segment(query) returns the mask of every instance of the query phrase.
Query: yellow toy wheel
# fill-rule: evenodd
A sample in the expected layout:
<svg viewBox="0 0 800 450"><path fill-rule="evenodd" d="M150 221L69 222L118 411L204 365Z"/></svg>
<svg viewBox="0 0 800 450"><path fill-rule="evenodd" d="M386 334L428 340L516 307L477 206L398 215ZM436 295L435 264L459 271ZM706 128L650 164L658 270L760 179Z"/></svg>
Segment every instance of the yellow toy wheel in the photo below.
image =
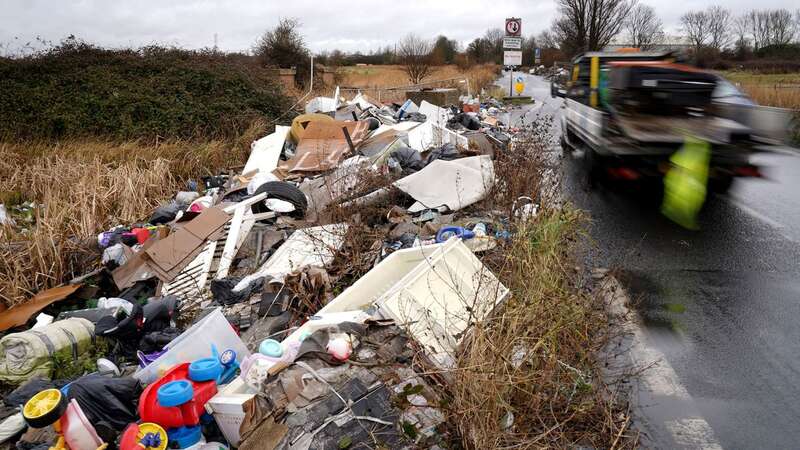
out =
<svg viewBox="0 0 800 450"><path fill-rule="evenodd" d="M160 425L153 423L146 422L139 425L139 430L137 434L137 441L144 449L151 450L165 450L168 443L168 437L166 432Z"/></svg>
<svg viewBox="0 0 800 450"><path fill-rule="evenodd" d="M27 424L33 428L44 428L58 421L65 411L68 405L67 399L59 389L48 389L39 392L30 399L23 407L23 416Z"/></svg>

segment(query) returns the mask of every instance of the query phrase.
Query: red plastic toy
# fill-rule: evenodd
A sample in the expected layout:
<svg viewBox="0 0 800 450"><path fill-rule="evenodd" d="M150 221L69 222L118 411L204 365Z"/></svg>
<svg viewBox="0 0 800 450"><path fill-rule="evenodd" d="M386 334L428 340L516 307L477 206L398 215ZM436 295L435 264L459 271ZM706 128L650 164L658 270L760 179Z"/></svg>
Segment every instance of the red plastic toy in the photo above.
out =
<svg viewBox="0 0 800 450"><path fill-rule="evenodd" d="M138 409L141 421L155 423L167 429L187 426L189 427L198 425L201 417L205 412L204 406L217 392L217 385L215 380L204 381L200 382L189 380L189 363L182 363L172 368L163 376L145 388L141 395ZM169 383L178 381L183 381L191 385L192 395L191 399L177 406L162 406L158 400L158 392L161 387ZM179 388L182 383L175 383Z"/></svg>

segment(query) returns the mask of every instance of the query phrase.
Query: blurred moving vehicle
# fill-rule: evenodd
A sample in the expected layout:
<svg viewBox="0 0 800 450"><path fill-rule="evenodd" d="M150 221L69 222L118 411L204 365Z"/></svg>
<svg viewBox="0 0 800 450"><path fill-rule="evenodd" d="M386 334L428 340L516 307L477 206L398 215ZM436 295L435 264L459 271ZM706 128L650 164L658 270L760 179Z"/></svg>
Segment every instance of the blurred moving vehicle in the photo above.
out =
<svg viewBox="0 0 800 450"><path fill-rule="evenodd" d="M770 150L788 141L792 112L779 108L759 106L732 84L717 74L675 62L671 52L589 52L574 58L571 77L566 87L551 83L551 96L566 97L565 112L561 117L561 144L564 151L583 150L589 186L594 186L599 178L611 178L631 181L661 177L670 169L669 157L682 146L687 135L709 142L712 150L709 172L709 187L717 192L728 191L736 177L761 177L761 170L750 162L750 156L756 152Z"/></svg>

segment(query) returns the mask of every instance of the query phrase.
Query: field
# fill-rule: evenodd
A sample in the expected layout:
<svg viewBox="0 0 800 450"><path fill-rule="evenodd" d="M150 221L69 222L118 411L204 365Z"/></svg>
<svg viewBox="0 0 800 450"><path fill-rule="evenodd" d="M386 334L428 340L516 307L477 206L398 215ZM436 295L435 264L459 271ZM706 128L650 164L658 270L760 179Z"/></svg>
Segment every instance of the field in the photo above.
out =
<svg viewBox="0 0 800 450"><path fill-rule="evenodd" d="M726 78L738 85L759 104L800 110L800 73L784 74L758 74L742 71L728 71L722 73Z"/></svg>
<svg viewBox="0 0 800 450"><path fill-rule="evenodd" d="M385 89L406 86L410 84L402 66L398 65L389 65L379 66L372 65L368 66L352 66L339 68L337 76L339 85L343 88L356 88L377 99L386 100L397 100L404 98L402 92L385 91ZM475 66L464 70L455 65L438 66L433 69L432 74L424 79L422 83L428 83L456 78L465 78L469 80L469 90L474 95L491 85L497 77L499 66L488 64ZM452 82L433 83L430 87L457 87L465 93L467 92L466 83ZM347 91L343 94L348 95Z"/></svg>

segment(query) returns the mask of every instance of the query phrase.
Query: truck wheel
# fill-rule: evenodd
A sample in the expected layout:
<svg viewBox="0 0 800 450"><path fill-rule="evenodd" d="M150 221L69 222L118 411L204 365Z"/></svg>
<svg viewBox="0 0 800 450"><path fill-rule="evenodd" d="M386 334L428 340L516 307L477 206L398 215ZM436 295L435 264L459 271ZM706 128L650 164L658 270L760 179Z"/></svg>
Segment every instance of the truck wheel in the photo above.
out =
<svg viewBox="0 0 800 450"><path fill-rule="evenodd" d="M560 138L560 144L562 151L564 155L570 154L572 150L567 141L564 135L562 134Z"/></svg>
<svg viewBox="0 0 800 450"><path fill-rule="evenodd" d="M587 189L594 190L597 186L600 180L602 166L598 155L593 149L586 147L584 149L584 168L586 176L585 180Z"/></svg>
<svg viewBox="0 0 800 450"><path fill-rule="evenodd" d="M709 190L715 193L722 194L727 193L732 187L735 180L733 176L726 176L719 178L712 178L709 182Z"/></svg>

